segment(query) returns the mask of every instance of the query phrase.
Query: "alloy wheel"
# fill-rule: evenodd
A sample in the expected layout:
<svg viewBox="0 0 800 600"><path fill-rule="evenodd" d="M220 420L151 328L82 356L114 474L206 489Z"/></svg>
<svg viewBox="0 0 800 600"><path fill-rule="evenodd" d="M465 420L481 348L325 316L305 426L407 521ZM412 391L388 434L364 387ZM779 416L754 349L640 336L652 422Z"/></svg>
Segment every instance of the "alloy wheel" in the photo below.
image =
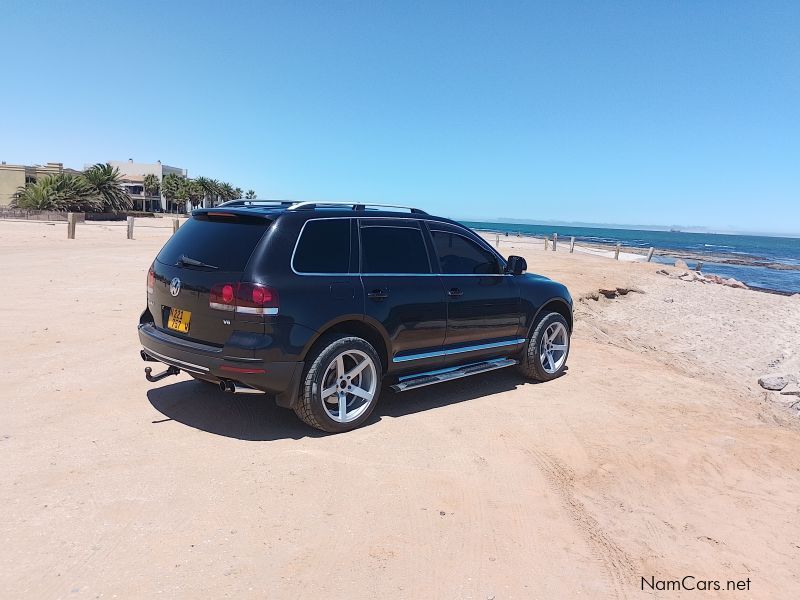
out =
<svg viewBox="0 0 800 600"><path fill-rule="evenodd" d="M325 372L320 385L323 408L328 416L333 420L340 423L348 423L357 419L368 409L375 395L377 388L377 372L373 360L365 353L359 350L347 350L336 356L330 363Z"/></svg>

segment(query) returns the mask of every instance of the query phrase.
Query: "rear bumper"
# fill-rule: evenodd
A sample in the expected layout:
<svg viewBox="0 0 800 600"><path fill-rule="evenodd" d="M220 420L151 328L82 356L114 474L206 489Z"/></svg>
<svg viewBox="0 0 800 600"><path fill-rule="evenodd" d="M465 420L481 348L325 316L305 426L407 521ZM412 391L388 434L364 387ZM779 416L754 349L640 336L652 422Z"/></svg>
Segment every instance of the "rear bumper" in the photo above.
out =
<svg viewBox="0 0 800 600"><path fill-rule="evenodd" d="M277 403L282 406L294 407L304 363L292 361L282 362L269 362L256 358L245 358L225 355L224 349L177 338L159 330L151 323L142 323L138 328L140 342L144 354L157 361L175 367L199 378L212 381L227 380L243 383L249 386L275 395Z"/></svg>

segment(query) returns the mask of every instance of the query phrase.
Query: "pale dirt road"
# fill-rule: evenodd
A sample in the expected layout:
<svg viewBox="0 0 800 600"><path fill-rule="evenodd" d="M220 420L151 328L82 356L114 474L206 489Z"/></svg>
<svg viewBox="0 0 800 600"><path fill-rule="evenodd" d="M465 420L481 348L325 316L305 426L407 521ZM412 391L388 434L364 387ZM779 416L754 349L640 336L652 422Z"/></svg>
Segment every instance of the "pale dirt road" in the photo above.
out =
<svg viewBox="0 0 800 600"><path fill-rule="evenodd" d="M796 566L800 553L800 435L795 414L765 399L723 365L704 357L700 374L674 358L693 349L657 348L664 334L645 336L662 318L645 303L671 285L671 295L709 293L655 274L653 265L619 264L604 258L525 251L531 269L565 280L576 298L607 285L639 285L646 293L610 301L580 303L568 375L548 384L525 383L509 370L397 395L386 392L368 427L343 435L323 437L260 397L232 397L182 375L153 385L144 380L135 327L144 299L146 269L170 230L137 226L137 240L126 241L123 226L78 225L78 240L66 241L65 225L0 222L3 287L0 303L3 391L0 395L0 507L0 589L6 598L516 598L695 598L699 592L642 592L640 577L751 579L751 592L705 593L701 597L792 598L800 589ZM620 305L652 315L642 327L630 319L622 336L607 330L610 323L623 322ZM794 315L793 298L775 308Z"/></svg>

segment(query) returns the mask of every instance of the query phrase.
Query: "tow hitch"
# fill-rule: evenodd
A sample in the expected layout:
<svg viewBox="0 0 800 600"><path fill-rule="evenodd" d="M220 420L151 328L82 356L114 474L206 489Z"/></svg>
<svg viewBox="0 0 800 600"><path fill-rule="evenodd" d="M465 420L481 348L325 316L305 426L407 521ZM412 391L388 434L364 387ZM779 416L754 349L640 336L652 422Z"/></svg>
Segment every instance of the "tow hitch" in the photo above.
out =
<svg viewBox="0 0 800 600"><path fill-rule="evenodd" d="M178 375L181 371L176 367L172 366L168 366L166 370L161 373L152 376L152 367L145 367L145 375L147 380L151 382L156 382L166 377L173 375Z"/></svg>

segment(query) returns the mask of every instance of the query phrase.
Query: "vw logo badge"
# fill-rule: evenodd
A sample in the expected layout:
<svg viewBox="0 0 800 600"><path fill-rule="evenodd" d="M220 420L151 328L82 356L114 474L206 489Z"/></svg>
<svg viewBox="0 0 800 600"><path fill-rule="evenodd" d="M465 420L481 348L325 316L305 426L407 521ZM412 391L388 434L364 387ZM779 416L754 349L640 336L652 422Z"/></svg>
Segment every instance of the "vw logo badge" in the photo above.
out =
<svg viewBox="0 0 800 600"><path fill-rule="evenodd" d="M170 283L170 292L173 297L177 297L180 292L181 286L181 282L178 277L174 277Z"/></svg>

